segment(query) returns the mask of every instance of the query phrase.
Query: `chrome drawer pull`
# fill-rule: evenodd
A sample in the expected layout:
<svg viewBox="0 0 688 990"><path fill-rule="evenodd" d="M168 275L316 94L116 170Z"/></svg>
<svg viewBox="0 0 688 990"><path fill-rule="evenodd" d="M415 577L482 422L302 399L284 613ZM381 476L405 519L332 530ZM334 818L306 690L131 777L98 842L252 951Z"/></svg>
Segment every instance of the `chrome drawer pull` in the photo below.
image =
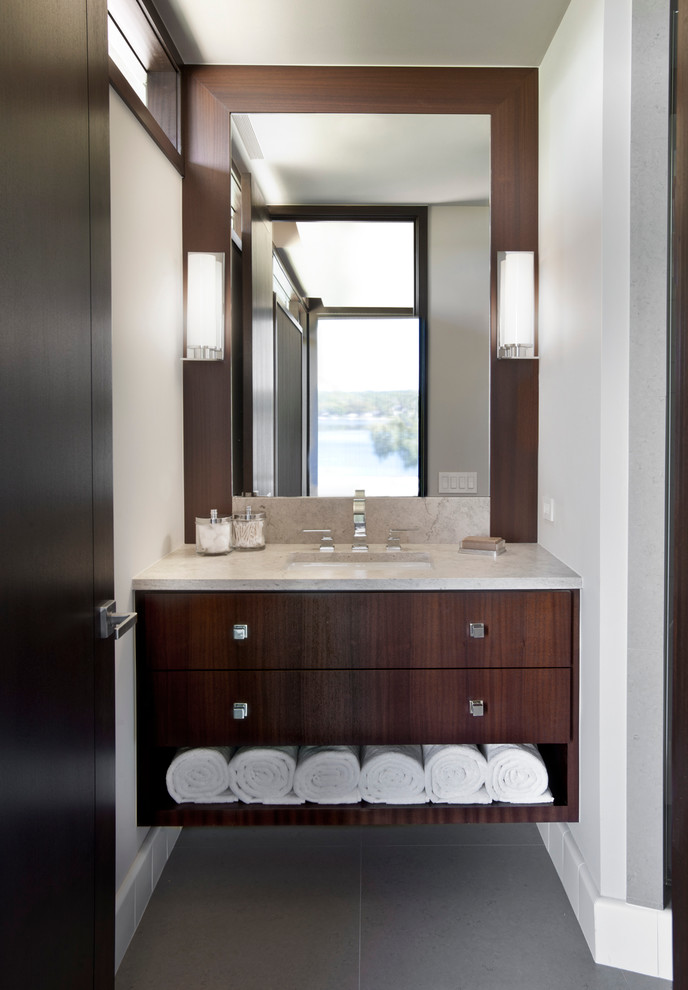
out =
<svg viewBox="0 0 688 990"><path fill-rule="evenodd" d="M233 627L233 640L244 640L248 638L248 626L245 624L235 624Z"/></svg>
<svg viewBox="0 0 688 990"><path fill-rule="evenodd" d="M469 710L471 715L475 717L482 717L485 713L485 703L483 699L471 699L469 702Z"/></svg>
<svg viewBox="0 0 688 990"><path fill-rule="evenodd" d="M469 625L469 634L471 638L481 639L485 637L485 626L483 622L471 622Z"/></svg>
<svg viewBox="0 0 688 990"><path fill-rule="evenodd" d="M233 705L233 718L236 720L245 719L248 715L248 707L247 703L240 702L235 702Z"/></svg>

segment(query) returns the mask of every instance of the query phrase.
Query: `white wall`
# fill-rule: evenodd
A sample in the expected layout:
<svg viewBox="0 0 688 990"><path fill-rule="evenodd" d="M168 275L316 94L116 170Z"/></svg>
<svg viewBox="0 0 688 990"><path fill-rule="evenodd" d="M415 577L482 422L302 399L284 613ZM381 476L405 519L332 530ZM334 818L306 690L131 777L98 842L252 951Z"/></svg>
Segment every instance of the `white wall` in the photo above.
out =
<svg viewBox="0 0 688 990"><path fill-rule="evenodd" d="M571 830L602 894L625 897L625 677L628 403L628 176L630 92L621 79L610 80L605 47L605 17L611 4L598 0L573 0L541 68L540 371L541 375L540 492L555 499L555 522L540 522L540 541L582 574L581 779L582 821ZM630 39L622 27L616 43L618 53L630 58ZM627 104L616 109L615 99ZM616 7L631 7L621 0Z"/></svg>
<svg viewBox="0 0 688 990"><path fill-rule="evenodd" d="M581 815L570 831L553 826L542 831L597 961L657 974L658 917L651 911L632 915L646 925L644 941L623 930L626 909L627 637L628 620L629 418L631 152L631 0L573 0L541 66L540 139L540 495L555 499L554 523L540 519L539 541L582 575L581 682Z"/></svg>
<svg viewBox="0 0 688 990"><path fill-rule="evenodd" d="M433 206L429 208L428 255L428 495L438 495L438 475L440 471L478 472L478 494L489 496L489 463L490 257L489 206Z"/></svg>
<svg viewBox="0 0 688 990"><path fill-rule="evenodd" d="M133 609L131 579L135 574L183 542L182 393L182 273L181 178L119 98L111 91L110 112L111 174L114 480L115 591L119 610ZM149 830L136 825L135 780L134 635L127 635L116 646L116 885L121 891ZM138 903L131 899L132 922L137 923L152 885L137 879Z"/></svg>

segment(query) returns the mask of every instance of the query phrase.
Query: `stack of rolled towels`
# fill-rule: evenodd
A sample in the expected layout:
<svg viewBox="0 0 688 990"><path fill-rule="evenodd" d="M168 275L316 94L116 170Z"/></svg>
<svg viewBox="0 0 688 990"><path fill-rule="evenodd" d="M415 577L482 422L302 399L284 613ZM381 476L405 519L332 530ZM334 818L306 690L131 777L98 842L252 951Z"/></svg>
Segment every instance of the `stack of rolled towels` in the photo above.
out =
<svg viewBox="0 0 688 990"><path fill-rule="evenodd" d="M553 796L548 786L548 775L542 756L534 744L381 745L263 746L189 748L178 750L167 771L166 779L169 795L178 803L224 803L237 801L270 805L311 803L332 805L360 803L406 805L427 803L466 804L488 804L492 801L523 804L552 803Z"/></svg>

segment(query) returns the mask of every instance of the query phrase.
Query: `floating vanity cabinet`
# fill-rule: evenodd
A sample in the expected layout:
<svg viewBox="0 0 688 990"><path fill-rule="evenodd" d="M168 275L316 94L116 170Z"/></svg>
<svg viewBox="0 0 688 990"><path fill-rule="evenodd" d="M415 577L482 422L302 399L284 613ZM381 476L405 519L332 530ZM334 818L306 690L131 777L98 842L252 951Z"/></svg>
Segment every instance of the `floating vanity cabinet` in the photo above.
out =
<svg viewBox="0 0 688 990"><path fill-rule="evenodd" d="M138 803L140 824L372 823L492 821L569 821L577 819L578 769L578 590L351 590L169 590L137 590L137 677ZM536 742L547 764L554 805L505 805L335 806L175 805L165 789L165 772L178 747L251 744L450 743Z"/></svg>

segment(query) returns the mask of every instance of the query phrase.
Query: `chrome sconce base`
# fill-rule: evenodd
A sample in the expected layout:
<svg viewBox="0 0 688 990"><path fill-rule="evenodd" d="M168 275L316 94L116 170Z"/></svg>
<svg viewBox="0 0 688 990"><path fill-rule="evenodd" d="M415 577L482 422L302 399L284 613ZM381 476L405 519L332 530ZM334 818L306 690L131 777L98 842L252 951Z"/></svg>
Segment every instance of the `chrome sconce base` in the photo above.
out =
<svg viewBox="0 0 688 990"><path fill-rule="evenodd" d="M525 345L514 344L512 345L503 345L499 347L497 355L498 359L537 359L538 355L534 354L534 347Z"/></svg>

